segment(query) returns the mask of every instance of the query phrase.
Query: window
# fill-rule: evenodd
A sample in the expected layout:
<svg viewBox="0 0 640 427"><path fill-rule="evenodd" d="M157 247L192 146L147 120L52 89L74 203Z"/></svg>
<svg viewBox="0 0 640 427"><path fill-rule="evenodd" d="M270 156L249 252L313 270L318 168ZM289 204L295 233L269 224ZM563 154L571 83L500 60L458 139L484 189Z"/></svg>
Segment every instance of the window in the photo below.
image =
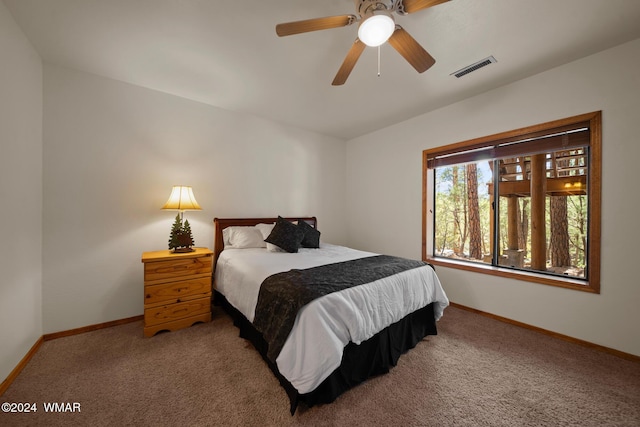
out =
<svg viewBox="0 0 640 427"><path fill-rule="evenodd" d="M600 277L601 117L600 111L423 151L423 259L435 264L524 280L598 293Z"/></svg>

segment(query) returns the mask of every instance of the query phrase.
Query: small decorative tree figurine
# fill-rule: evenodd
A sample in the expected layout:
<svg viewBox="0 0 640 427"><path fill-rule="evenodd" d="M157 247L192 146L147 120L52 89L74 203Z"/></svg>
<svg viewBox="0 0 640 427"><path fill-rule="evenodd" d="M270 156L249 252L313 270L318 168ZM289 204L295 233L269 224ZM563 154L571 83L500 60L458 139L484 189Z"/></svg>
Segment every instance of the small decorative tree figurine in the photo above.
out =
<svg viewBox="0 0 640 427"><path fill-rule="evenodd" d="M173 249L173 252L179 253L190 252L194 251L193 246L194 242L190 226L187 219L183 223L179 213L176 217L172 227L170 237L168 242L169 244L169 249Z"/></svg>
<svg viewBox="0 0 640 427"><path fill-rule="evenodd" d="M182 246L192 247L194 243L194 241L191 229L189 222L185 218L183 228L183 236L182 234L183 242L187 244Z"/></svg>

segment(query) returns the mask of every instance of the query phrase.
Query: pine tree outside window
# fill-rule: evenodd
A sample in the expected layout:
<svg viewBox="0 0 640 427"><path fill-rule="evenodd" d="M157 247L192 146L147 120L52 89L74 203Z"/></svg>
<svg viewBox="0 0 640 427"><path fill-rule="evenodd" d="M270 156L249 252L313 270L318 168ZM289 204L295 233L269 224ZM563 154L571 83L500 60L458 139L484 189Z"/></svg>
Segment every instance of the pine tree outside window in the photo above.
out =
<svg viewBox="0 0 640 427"><path fill-rule="evenodd" d="M436 264L592 292L599 292L600 261L601 111L423 151L423 259Z"/></svg>

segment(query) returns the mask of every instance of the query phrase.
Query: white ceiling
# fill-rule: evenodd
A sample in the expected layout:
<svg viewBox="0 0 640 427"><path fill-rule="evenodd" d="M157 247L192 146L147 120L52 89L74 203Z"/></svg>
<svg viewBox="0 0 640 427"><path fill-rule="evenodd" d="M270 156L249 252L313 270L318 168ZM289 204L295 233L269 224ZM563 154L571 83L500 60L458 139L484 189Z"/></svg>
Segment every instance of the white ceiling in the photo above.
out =
<svg viewBox="0 0 640 427"><path fill-rule="evenodd" d="M640 0L455 0L396 19L437 61L426 73L419 74L386 43L381 49L381 76L377 77L377 49L367 47L344 86L331 87L331 82L357 34L356 25L280 38L275 35L276 23L354 13L353 0L3 0L45 62L73 68L191 99L222 108L248 113L342 139L349 139L410 118L468 97L640 37ZM498 62L458 79L449 74L492 54Z"/></svg>

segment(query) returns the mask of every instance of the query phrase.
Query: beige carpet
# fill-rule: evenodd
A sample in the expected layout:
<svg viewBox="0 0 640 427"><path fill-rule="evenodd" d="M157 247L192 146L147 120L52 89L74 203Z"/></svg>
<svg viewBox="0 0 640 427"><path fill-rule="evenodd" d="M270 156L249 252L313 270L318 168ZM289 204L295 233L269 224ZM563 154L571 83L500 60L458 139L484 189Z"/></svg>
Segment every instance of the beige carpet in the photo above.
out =
<svg viewBox="0 0 640 427"><path fill-rule="evenodd" d="M439 335L427 338L402 357L390 373L370 380L344 394L331 404L310 408L302 407L291 417L287 396L255 350L240 338L229 317L219 308L215 308L213 322L172 333L164 333L152 338L144 338L140 322L45 342L32 360L1 398L0 402L28 402L37 404L37 412L22 414L0 413L0 426L291 426L302 425L325 426L640 426L640 364L510 325L450 306L439 324ZM81 413L48 413L44 411L44 402L80 403Z"/></svg>

